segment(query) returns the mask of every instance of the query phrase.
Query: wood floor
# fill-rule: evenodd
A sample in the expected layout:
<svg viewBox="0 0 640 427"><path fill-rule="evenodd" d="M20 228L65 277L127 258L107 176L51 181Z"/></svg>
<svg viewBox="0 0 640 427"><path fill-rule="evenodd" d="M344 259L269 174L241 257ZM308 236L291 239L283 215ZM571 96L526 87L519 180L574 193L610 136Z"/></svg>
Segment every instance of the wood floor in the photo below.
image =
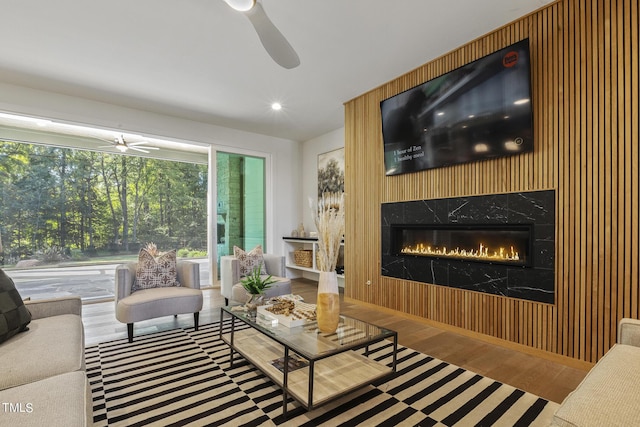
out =
<svg viewBox="0 0 640 427"><path fill-rule="evenodd" d="M347 315L397 331L400 344L437 358L559 403L579 384L586 374L586 370L581 369L499 345L493 344L453 332L428 325L418 319L413 319L354 303L341 300L341 311ZM83 305L83 320L85 327L86 346L116 339L127 338L126 325L118 322L115 318L115 307L113 301ZM193 323L193 315L181 315L176 318L172 316L135 323L134 335L144 334L181 327L191 327ZM219 307L224 305L224 299L220 294L219 289L206 289L204 293L204 306L200 316L200 324L206 324L219 320ZM300 295L308 302L315 303L316 293L316 282L304 279L292 280L293 293Z"/></svg>

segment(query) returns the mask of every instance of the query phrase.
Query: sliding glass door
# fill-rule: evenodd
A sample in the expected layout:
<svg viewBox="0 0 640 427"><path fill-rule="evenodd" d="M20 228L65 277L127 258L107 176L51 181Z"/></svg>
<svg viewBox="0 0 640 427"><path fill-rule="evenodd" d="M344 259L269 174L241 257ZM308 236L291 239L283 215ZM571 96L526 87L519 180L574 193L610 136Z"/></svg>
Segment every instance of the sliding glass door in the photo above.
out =
<svg viewBox="0 0 640 427"><path fill-rule="evenodd" d="M257 245L265 246L265 199L265 158L222 152L216 152L216 181L217 185L216 224L217 264L219 268L221 256L233 254L234 245L249 251Z"/></svg>

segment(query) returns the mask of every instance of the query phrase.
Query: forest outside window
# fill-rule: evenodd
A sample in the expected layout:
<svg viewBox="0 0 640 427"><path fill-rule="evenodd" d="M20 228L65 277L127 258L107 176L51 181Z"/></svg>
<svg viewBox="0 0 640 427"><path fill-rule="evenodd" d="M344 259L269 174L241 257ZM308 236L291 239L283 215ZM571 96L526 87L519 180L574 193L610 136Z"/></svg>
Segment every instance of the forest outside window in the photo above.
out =
<svg viewBox="0 0 640 427"><path fill-rule="evenodd" d="M152 242L162 251L177 249L178 257L207 259L207 164L189 163L126 155L0 140L0 267L4 269L40 269L56 265L93 265L122 262L135 259L141 247Z"/></svg>

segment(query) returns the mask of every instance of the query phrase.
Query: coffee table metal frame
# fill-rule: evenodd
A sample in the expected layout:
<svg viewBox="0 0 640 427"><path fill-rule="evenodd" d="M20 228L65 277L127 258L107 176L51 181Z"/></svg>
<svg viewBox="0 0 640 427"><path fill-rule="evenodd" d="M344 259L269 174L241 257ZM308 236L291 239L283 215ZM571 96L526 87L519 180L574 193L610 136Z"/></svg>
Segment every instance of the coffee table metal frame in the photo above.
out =
<svg viewBox="0 0 640 427"><path fill-rule="evenodd" d="M283 390L283 417L287 418L287 401L289 395L309 411L315 408L352 392L382 378L394 375L396 371L398 342L397 332L349 317L341 315L340 325L349 329L349 338L342 338L337 334L323 334L317 328L316 322L309 322L303 326L291 328L281 325L274 326L262 324L255 318L250 317L248 313L241 311L235 311L230 307L221 307L219 338L230 347L230 364L233 368L233 355L235 351L267 376ZM365 382L358 383L316 404L313 399L316 363L324 359L349 355L355 357L355 351L365 349L360 357L369 358L369 345L391 338L393 347L391 368L368 359L362 359L364 365L373 363L384 368L384 372L379 369L371 372L371 377ZM236 334L244 332L236 330L236 320L248 325L256 332L255 337L258 341L262 335L284 346L282 376L279 378L267 369L266 364L256 363L254 358L236 344ZM291 352L308 361L308 394L306 402L296 396L289 388L289 361ZM311 351L299 343L303 341L312 342L315 335L318 344L326 348L322 351ZM227 334L223 333L223 321L225 315L231 315L231 326ZM363 335L358 338L358 330Z"/></svg>

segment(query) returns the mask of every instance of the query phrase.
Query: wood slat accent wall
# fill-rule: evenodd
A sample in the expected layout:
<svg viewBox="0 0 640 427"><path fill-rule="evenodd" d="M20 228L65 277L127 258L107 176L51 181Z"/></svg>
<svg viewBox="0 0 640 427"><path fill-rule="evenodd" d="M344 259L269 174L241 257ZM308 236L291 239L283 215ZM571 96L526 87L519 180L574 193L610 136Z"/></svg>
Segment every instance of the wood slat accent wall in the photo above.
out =
<svg viewBox="0 0 640 427"><path fill-rule="evenodd" d="M345 264L347 273L345 291L347 297L531 347L595 363L615 341L618 320L623 317L639 318L639 180L638 175L639 145L638 0L567 0L554 3L418 68L345 104L345 138L347 215ZM380 276L380 203L390 202L547 189L556 189L556 302L554 306ZM384 176L382 139L379 102L526 37L530 37L535 135L534 153L389 177Z"/></svg>

